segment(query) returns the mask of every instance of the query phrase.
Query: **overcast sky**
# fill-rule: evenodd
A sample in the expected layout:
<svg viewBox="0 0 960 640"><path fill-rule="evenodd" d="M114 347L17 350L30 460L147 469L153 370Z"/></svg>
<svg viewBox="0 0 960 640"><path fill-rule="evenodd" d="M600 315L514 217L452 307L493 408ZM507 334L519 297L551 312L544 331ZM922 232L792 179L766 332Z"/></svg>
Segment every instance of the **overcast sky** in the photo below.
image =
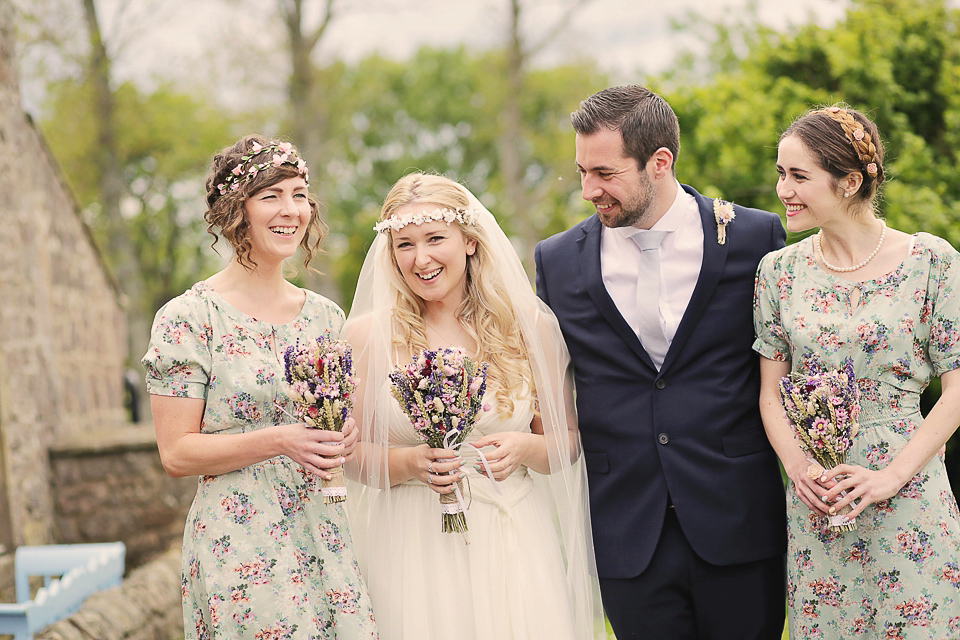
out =
<svg viewBox="0 0 960 640"><path fill-rule="evenodd" d="M571 55L592 58L619 80L662 71L682 48L697 45L690 37L678 39L670 28L670 21L682 19L690 10L709 20L737 18L753 2L763 23L778 28L812 21L825 26L837 22L849 5L849 0L592 0L576 13L567 30L537 58L537 62L548 65ZM409 57L420 45L492 47L502 45L507 21L505 0L344 0L344 13L333 23L322 44L320 54L352 61L375 51L391 57ZM137 40L136 55L126 55L115 70L120 77L147 74L167 75L186 72L191 63L195 66L209 42L222 39L224 30L241 25L244 33L253 34L263 27L264 16L251 15L250 10L231 12L229 26L225 24L224 3L220 0L193 0L189 2L161 3L165 27L151 27ZM523 23L526 34L544 34L570 4L572 0L526 0ZM120 3L132 0L100 0L106 25ZM255 0L266 11L275 11L274 2Z"/></svg>
<svg viewBox="0 0 960 640"><path fill-rule="evenodd" d="M711 21L743 11L749 0L592 0L576 13L568 28L554 46L545 50L545 57L556 58L569 54L593 58L610 71L635 72L638 68L650 74L660 71L672 60L678 49L676 38L669 26L671 19L681 19L691 10ZM426 42L455 44L464 43L485 47L501 45L507 16L505 10L493 11L491 7L506 5L506 1L472 0L415 0L402 2L407 8L390 15L381 14L346 18L330 36L329 47L350 58L375 48L394 55L407 55ZM822 24L832 23L842 16L849 3L845 0L756 0L762 21L781 28L791 22L807 22L813 19ZM547 31L571 0L538 0L528 3L530 10L522 22L529 34ZM363 36L364 32L377 35L372 38Z"/></svg>

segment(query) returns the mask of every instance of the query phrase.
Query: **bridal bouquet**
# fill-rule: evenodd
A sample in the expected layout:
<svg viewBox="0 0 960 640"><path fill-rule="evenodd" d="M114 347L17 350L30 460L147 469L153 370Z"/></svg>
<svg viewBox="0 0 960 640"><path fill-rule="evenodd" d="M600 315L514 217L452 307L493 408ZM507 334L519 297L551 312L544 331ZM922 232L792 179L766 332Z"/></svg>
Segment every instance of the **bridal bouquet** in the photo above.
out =
<svg viewBox="0 0 960 640"><path fill-rule="evenodd" d="M285 378L288 385L288 394L294 402L296 418L311 427L341 432L352 408L356 381L353 375L352 350L346 342L332 339L326 333L308 345L289 346L284 353L285 369ZM321 490L325 503L343 502L347 496L342 464L331 470L333 479L323 480Z"/></svg>
<svg viewBox="0 0 960 640"><path fill-rule="evenodd" d="M392 393L409 418L418 436L432 448L457 449L471 430L482 408L482 400L486 385L487 364L478 365L459 349L446 348L437 350L423 350L407 365L395 367L389 375ZM467 528L460 480L454 494L440 494L443 532L465 532Z"/></svg>
<svg viewBox="0 0 960 640"><path fill-rule="evenodd" d="M795 373L781 379L779 385L782 403L800 441L802 449L817 463L808 470L809 477L818 477L823 471L844 463L858 429L857 420L860 411L858 390L852 360L847 358L840 369L827 370L814 360L808 360L807 374ZM846 522L844 514L853 509L848 505L840 513L829 517L831 528L843 531L852 531L858 527L855 521Z"/></svg>

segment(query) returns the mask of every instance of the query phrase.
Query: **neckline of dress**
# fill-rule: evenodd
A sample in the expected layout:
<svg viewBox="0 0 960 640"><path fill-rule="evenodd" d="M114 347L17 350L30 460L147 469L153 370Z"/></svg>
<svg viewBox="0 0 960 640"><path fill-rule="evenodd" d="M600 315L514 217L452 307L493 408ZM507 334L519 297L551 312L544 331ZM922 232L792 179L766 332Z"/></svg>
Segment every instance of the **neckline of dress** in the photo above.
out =
<svg viewBox="0 0 960 640"><path fill-rule="evenodd" d="M308 307L312 298L310 290L302 289L305 293L304 301L297 316L288 322L284 323L271 323L254 317L240 310L229 302L204 280L198 282L195 286L202 292L214 298L217 304L223 308L229 316L239 319L247 323L266 326L272 329L291 326L302 319L308 311Z"/></svg>
<svg viewBox="0 0 960 640"><path fill-rule="evenodd" d="M912 234L912 239L906 255L900 263L892 270L875 278L860 280L853 280L834 273L823 267L816 259L813 234L804 239L809 245L806 251L806 255L812 262L817 273L823 274L829 281L842 283L852 289L858 287L863 289L865 285L880 285L881 281L885 281L898 275L902 272L910 258L913 256L918 244L920 232Z"/></svg>

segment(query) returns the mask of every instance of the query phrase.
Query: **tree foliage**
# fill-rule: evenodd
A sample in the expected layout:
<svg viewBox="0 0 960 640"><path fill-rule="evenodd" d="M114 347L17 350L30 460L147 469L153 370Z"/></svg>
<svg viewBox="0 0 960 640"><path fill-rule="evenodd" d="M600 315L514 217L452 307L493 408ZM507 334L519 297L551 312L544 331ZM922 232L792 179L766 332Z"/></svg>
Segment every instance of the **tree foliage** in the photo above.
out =
<svg viewBox="0 0 960 640"><path fill-rule="evenodd" d="M128 82L115 91L118 158L123 182L122 213L142 278L144 289L138 298L127 302L149 317L168 299L181 293L200 277L209 274L213 262L203 220L203 179L212 155L227 143L229 124L210 101L163 86L147 95ZM89 83L67 80L53 86L49 95L48 114L41 126L51 148L64 170L98 242L105 246L106 221L99 214L99 187L101 166L95 161L97 140L93 123L95 105Z"/></svg>
<svg viewBox="0 0 960 640"><path fill-rule="evenodd" d="M327 209L331 232L326 249L333 254L342 303L348 307L364 253L373 238L372 228L384 197L396 179L413 170L441 173L464 183L486 203L510 233L518 222L506 216L505 189L500 160L501 115L508 89L501 76L490 73L490 68L502 68L502 52L477 53L464 49L442 50L424 47L410 61L400 62L373 55L352 66L336 63L318 71L325 106L333 107L326 115L330 137L326 145L331 155L317 179L329 181ZM570 219L570 190L576 186L569 121L570 105L603 86L604 76L587 64L529 71L520 105L528 159L524 174L524 188L536 196L530 208L514 215L527 216L543 235L565 228Z"/></svg>
<svg viewBox="0 0 960 640"><path fill-rule="evenodd" d="M683 150L677 171L712 192L746 205L780 211L774 190L776 141L791 121L810 108L843 101L873 117L887 145L886 167L890 178L879 206L891 225L908 232L928 231L960 245L960 179L955 170L960 118L960 46L957 39L960 11L949 8L944 0L855 0L844 20L830 28L806 25L782 34L757 25L745 39L749 46L742 56L735 55L727 27L717 25L713 56L726 62L709 81L698 86L668 87L666 92L681 121Z"/></svg>

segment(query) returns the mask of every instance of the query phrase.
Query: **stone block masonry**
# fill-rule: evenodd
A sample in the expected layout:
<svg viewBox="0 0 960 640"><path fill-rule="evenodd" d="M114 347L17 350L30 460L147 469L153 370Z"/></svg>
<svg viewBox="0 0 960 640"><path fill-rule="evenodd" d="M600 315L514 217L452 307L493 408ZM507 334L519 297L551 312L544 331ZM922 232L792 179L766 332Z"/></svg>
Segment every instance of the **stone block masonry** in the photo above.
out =
<svg viewBox="0 0 960 640"><path fill-rule="evenodd" d="M122 541L127 545L127 566L132 567L140 565L160 551L182 540L185 519L197 487L197 477L175 479L168 476L162 467L152 426L80 434L57 442L50 449L51 474L58 542L71 543Z"/></svg>
<svg viewBox="0 0 960 640"><path fill-rule="evenodd" d="M120 294L81 216L80 209L40 132L21 106L15 50L15 13L12 0L0 0L0 194L0 384L0 593L10 602L13 582L13 550L16 546L121 540L127 544L127 567L133 571L120 588L95 595L76 615L39 634L39 638L67 640L168 640L181 626L179 551L186 511L196 487L196 478L176 480L167 477L160 464L152 427L137 428L128 424L122 398L128 328ZM176 551L163 553L172 544Z"/></svg>
<svg viewBox="0 0 960 640"><path fill-rule="evenodd" d="M0 554L10 552L15 545L57 543L48 448L62 439L97 429L116 429L124 426L123 377L126 346L125 318L118 293L80 215L79 208L45 142L21 107L14 49L14 11L10 0L0 0L0 194L0 362Z"/></svg>

